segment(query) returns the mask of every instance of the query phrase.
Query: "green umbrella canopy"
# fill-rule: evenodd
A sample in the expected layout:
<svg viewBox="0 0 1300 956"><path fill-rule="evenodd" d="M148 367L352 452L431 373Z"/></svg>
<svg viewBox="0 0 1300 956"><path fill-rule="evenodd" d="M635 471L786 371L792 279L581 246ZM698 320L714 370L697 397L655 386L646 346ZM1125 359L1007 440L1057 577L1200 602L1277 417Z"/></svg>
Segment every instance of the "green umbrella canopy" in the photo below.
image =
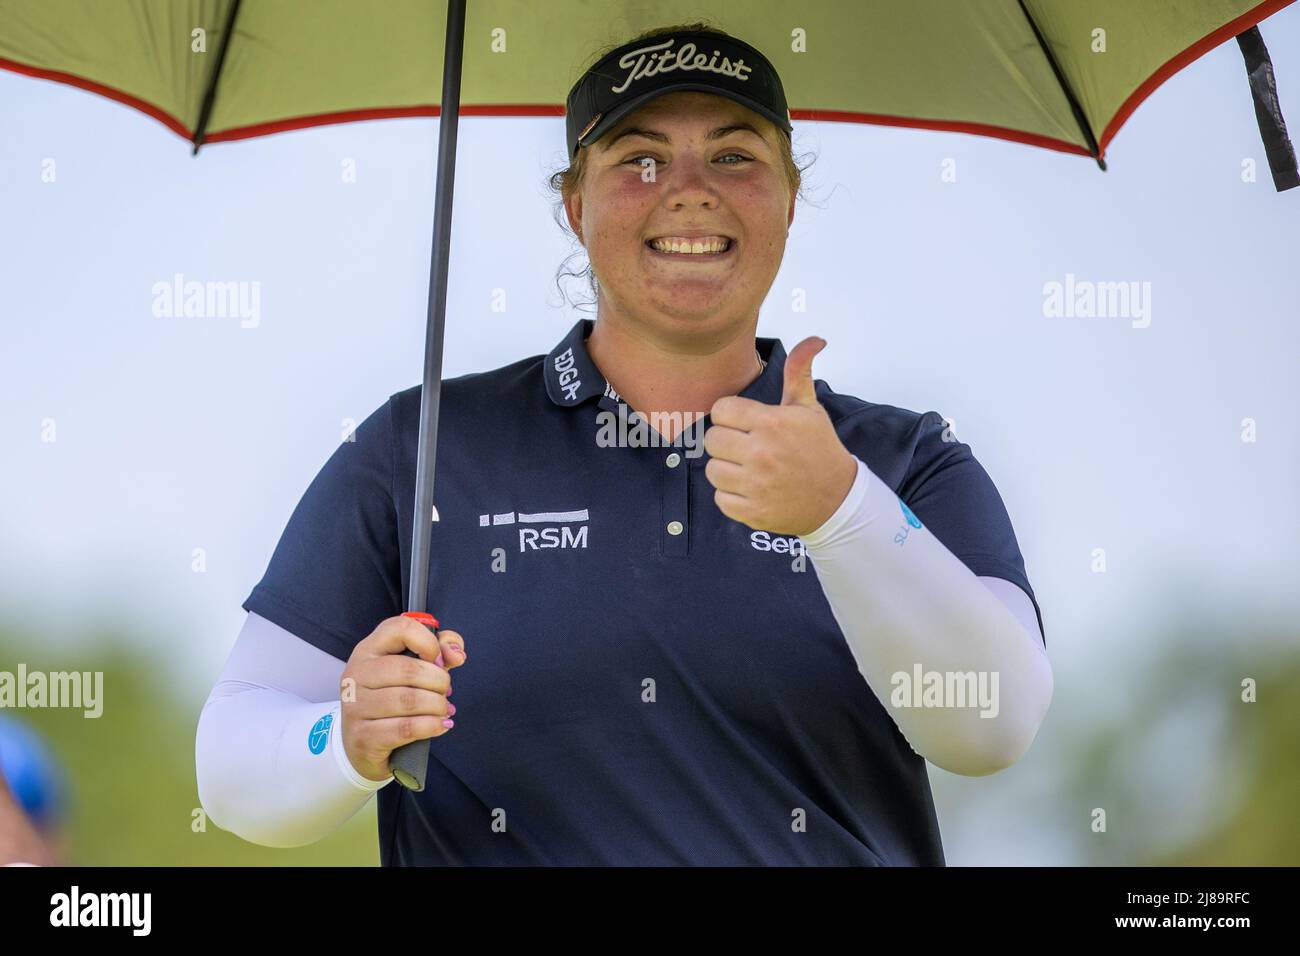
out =
<svg viewBox="0 0 1300 956"><path fill-rule="evenodd" d="M1133 109L1168 77L1213 47L1245 31L1293 0L821 0L473 0L467 5L461 115L563 115L567 91L597 51L652 27L702 19L745 40L768 55L782 77L793 119L861 122L972 132L1100 158ZM300 0L0 0L0 67L83 87L137 107L198 145L310 126L394 116L437 115L447 0Z"/></svg>

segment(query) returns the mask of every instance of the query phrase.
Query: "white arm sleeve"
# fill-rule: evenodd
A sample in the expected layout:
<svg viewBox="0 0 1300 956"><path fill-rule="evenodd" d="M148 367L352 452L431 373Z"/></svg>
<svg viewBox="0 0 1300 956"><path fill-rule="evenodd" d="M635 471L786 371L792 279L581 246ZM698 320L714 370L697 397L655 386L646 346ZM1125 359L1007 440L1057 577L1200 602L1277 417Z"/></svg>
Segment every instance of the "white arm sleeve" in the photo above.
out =
<svg viewBox="0 0 1300 956"><path fill-rule="evenodd" d="M858 475L843 503L819 529L801 537L832 610L864 679L892 716L914 751L935 765L961 775L984 775L1010 766L1028 749L1048 708L1053 690L1052 673L1032 604L1025 592L1011 582L977 576L926 528L910 528L901 545L896 538L905 523L897 495L858 458ZM970 686L981 679L991 706L941 697L942 706L926 705L914 684L932 682L935 671L946 687Z"/></svg>
<svg viewBox="0 0 1300 956"><path fill-rule="evenodd" d="M275 847L302 846L328 835L350 818L382 787L393 780L373 781L358 774L344 752L340 714L339 686L345 663L256 614L249 614L222 672L201 713L196 738L196 765L199 799L208 817L218 826L254 843ZM328 715L328 726L316 727Z"/></svg>

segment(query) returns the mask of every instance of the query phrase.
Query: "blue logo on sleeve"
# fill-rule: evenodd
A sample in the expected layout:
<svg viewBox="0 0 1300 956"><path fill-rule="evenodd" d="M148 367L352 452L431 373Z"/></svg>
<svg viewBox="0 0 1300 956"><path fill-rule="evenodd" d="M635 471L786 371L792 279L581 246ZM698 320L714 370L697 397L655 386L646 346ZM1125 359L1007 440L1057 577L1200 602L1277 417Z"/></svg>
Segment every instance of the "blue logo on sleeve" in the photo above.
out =
<svg viewBox="0 0 1300 956"><path fill-rule="evenodd" d="M900 547L904 545L910 534L910 529L920 529L922 526L921 522L902 500L898 499L901 510L906 520L906 524L898 526L898 530L893 539Z"/></svg>
<svg viewBox="0 0 1300 956"><path fill-rule="evenodd" d="M309 749L312 754L319 754L323 752L328 741L333 719L332 713L327 713L314 724L309 733Z"/></svg>

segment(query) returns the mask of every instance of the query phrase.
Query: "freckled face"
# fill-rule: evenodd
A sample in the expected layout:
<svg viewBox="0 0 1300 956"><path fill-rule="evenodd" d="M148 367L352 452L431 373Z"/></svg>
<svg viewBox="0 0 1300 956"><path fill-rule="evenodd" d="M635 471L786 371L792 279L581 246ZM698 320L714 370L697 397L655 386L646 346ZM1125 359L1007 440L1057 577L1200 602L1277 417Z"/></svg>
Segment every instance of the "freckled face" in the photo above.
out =
<svg viewBox="0 0 1300 956"><path fill-rule="evenodd" d="M591 146L582 189L565 203L571 225L583 240L601 289L600 309L658 326L663 333L720 331L752 320L773 283L782 259L795 203L776 144L783 133L764 117L727 98L694 90L663 95L626 117ZM647 244L652 238L702 234L730 237L730 246L723 254L675 254L656 251ZM725 128L749 125L756 131ZM619 135L633 129L645 132Z"/></svg>

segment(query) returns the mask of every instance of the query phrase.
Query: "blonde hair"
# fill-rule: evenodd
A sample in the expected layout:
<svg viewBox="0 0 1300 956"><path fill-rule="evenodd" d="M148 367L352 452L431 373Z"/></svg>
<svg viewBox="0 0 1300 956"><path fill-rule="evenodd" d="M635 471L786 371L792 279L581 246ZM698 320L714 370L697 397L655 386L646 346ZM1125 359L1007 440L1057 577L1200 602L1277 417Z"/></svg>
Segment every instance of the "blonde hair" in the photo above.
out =
<svg viewBox="0 0 1300 956"><path fill-rule="evenodd" d="M566 200L581 189L585 174L589 147L580 147L569 165L552 173L548 180L549 187L558 197L555 209L557 223L577 240L568 224L564 209ZM612 44L597 52L590 60L584 72L614 50L626 43L651 39L662 35L690 31L726 35L725 31L720 30L703 21L657 27L620 42ZM799 199L803 198L803 172L811 163L800 168L794 159L791 139L770 120L762 118L775 132L783 168L792 194ZM593 298L590 304L595 305L599 285L588 262L586 268L578 272L566 271L563 264L556 276L556 285L564 291L560 281L563 276L587 277ZM572 255L582 255L586 251L580 248Z"/></svg>

